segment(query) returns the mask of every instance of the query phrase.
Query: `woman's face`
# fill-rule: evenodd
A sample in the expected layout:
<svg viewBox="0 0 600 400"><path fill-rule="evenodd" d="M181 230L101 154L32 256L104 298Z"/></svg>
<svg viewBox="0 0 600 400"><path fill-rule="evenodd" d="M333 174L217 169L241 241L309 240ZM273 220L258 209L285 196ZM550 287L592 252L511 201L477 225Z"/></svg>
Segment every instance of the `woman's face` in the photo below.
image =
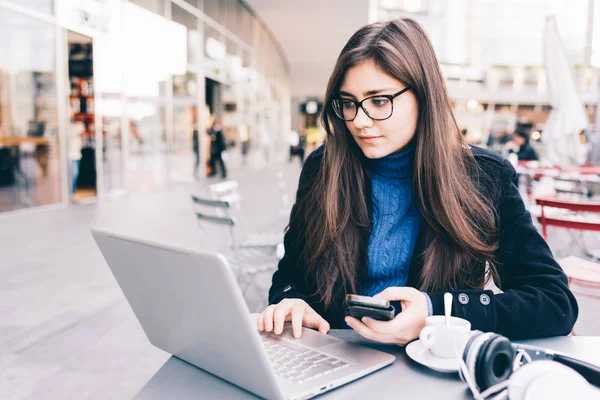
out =
<svg viewBox="0 0 600 400"><path fill-rule="evenodd" d="M393 113L387 120L374 120L367 116L362 108L358 108L357 115L353 121L347 121L346 124L354 139L361 149L366 157L370 159L377 159L403 150L415 135L418 113L418 104L413 92L409 90L393 99ZM374 62L369 60L350 68L346 73L340 89L340 98L358 101L377 95L394 95L407 86L381 70ZM369 101L362 104L369 110Z"/></svg>

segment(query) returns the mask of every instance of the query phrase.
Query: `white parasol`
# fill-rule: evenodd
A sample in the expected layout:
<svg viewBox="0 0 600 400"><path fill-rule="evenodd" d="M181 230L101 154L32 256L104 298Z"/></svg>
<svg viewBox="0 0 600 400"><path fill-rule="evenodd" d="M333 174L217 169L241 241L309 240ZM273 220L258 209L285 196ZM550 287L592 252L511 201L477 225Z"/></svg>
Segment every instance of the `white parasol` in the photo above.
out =
<svg viewBox="0 0 600 400"><path fill-rule="evenodd" d="M578 92L573 72L568 60L566 50L559 34L554 16L547 17L544 38L544 61L551 102L553 108L545 125L543 133L543 140L546 145L546 154L548 159L558 165L565 167L584 164L586 158L585 149L579 138L579 133L588 127L588 120L585 109Z"/></svg>

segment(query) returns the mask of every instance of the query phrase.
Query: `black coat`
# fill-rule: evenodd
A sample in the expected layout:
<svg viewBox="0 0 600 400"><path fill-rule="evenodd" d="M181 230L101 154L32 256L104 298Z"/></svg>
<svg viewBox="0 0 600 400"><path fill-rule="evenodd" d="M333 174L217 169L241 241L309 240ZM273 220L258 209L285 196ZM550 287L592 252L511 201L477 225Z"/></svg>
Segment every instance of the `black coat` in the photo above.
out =
<svg viewBox="0 0 600 400"><path fill-rule="evenodd" d="M479 170L472 173L474 180L484 195L492 200L498 220L499 247L496 260L501 264L499 287L505 292L494 295L491 290L476 290L457 288L448 288L454 297L452 315L470 320L473 329L496 332L513 339L537 338L569 334L578 316L578 308L576 300L568 286L567 277L554 259L549 248L532 223L531 215L526 209L514 180L516 172L508 161L490 151L476 147L471 147ZM326 310L316 292L316 284L304 274L305 266L298 262L300 252L304 245L298 226L292 223L283 238L286 252L273 277L269 295L269 304L276 304L284 298L302 298L330 323L333 328L343 327L343 303L344 293L340 291L333 301L333 305ZM320 167L323 154L323 146L311 154L305 163L300 178L296 204L305 201L307 191ZM434 315L443 315L443 292L428 293L432 301ZM414 260L410 267L408 285L416 288L422 265ZM419 255L426 244L421 243L414 253ZM483 277L485 267L483 263L478 266ZM295 205L292 214L296 212Z"/></svg>
<svg viewBox="0 0 600 400"><path fill-rule="evenodd" d="M210 130L209 133L211 138L211 142L210 149L211 156L215 156L219 155L226 150L226 142L225 137L221 129L216 130Z"/></svg>
<svg viewBox="0 0 600 400"><path fill-rule="evenodd" d="M520 148L517 154L518 156L518 160L522 160L526 161L531 160L538 160L538 158L537 154L535 150L529 143L524 143Z"/></svg>

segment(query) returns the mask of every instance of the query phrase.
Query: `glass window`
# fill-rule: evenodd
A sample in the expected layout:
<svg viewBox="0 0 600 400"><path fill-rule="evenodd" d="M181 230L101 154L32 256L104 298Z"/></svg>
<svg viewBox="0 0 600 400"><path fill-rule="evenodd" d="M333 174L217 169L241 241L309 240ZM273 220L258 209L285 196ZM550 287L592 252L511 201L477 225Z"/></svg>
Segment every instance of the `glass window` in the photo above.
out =
<svg viewBox="0 0 600 400"><path fill-rule="evenodd" d="M54 13L54 0L8 0L9 4L11 2L24 7L34 9L35 11L50 14Z"/></svg>
<svg viewBox="0 0 600 400"><path fill-rule="evenodd" d="M222 2L223 10L223 15L224 25L227 30L232 33L238 35L236 34L237 26L237 10L238 0L225 0Z"/></svg>
<svg viewBox="0 0 600 400"><path fill-rule="evenodd" d="M233 10L234 20L231 32L239 38L243 35L242 30L242 13L244 10L240 2L236 0L234 0L234 8Z"/></svg>
<svg viewBox="0 0 600 400"><path fill-rule="evenodd" d="M192 67L195 66L198 61L198 50L200 37L198 33L198 21L196 17L182 8L173 3L172 6L172 20L177 23L185 26L187 33L187 61Z"/></svg>
<svg viewBox="0 0 600 400"><path fill-rule="evenodd" d="M103 183L104 193L110 193L116 190L125 188L123 161L122 132L122 127L121 125L124 107L123 99L119 96L115 96L105 95L98 93L98 109L101 113L102 122L103 144L103 158L102 162L103 168Z"/></svg>
<svg viewBox="0 0 600 400"><path fill-rule="evenodd" d="M129 144L128 172L130 188L134 190L144 190L157 186L164 185L167 181L166 97L166 85L169 75L185 73L185 48L181 49L176 45L185 42L185 32L181 32L180 27L162 17L131 4L125 4L124 41L126 47L123 63L125 67L125 89L128 100L126 108L128 119L125 130L125 139Z"/></svg>
<svg viewBox="0 0 600 400"><path fill-rule="evenodd" d="M217 22L220 22L221 17L220 14L220 0L204 0L203 5L204 9L203 11L208 17Z"/></svg>
<svg viewBox="0 0 600 400"><path fill-rule="evenodd" d="M197 75L191 71L185 74L173 76L173 134L174 132L172 151L170 155L172 161L171 176L172 181L188 181L199 172L200 158L199 150L198 109Z"/></svg>
<svg viewBox="0 0 600 400"><path fill-rule="evenodd" d="M246 8L242 6L242 11L240 27L241 28L240 37L247 45L252 45L253 35L253 29L255 21L254 18Z"/></svg>
<svg viewBox="0 0 600 400"><path fill-rule="evenodd" d="M204 42L205 54L206 56L204 60L205 70L207 77L217 80L222 80L224 76L225 72L226 46L219 31L216 30L207 24L204 24Z"/></svg>
<svg viewBox="0 0 600 400"><path fill-rule="evenodd" d="M129 2L135 4L148 10L152 12L160 15L164 15L164 0L129 0Z"/></svg>
<svg viewBox="0 0 600 400"><path fill-rule="evenodd" d="M61 202L61 165L59 157L58 126L55 60L55 26L0 8L0 212L41 205Z"/></svg>
<svg viewBox="0 0 600 400"><path fill-rule="evenodd" d="M192 5L198 8L199 9L201 9L202 4L202 0L185 0L187 3Z"/></svg>
<svg viewBox="0 0 600 400"><path fill-rule="evenodd" d="M240 53L239 46L233 40L227 39L226 42L226 47L227 79L230 82L235 82L241 80L242 68L242 58Z"/></svg>

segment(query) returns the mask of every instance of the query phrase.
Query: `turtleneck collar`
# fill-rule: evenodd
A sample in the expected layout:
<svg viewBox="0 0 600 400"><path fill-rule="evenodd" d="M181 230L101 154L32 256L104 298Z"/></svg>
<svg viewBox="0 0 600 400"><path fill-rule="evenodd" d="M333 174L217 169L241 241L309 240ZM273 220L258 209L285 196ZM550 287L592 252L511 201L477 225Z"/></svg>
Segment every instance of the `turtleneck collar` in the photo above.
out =
<svg viewBox="0 0 600 400"><path fill-rule="evenodd" d="M398 153L391 154L382 158L369 160L372 168L372 171L377 174L385 177L398 178L406 178L412 176L413 169L414 153L416 144L413 140L405 149Z"/></svg>

